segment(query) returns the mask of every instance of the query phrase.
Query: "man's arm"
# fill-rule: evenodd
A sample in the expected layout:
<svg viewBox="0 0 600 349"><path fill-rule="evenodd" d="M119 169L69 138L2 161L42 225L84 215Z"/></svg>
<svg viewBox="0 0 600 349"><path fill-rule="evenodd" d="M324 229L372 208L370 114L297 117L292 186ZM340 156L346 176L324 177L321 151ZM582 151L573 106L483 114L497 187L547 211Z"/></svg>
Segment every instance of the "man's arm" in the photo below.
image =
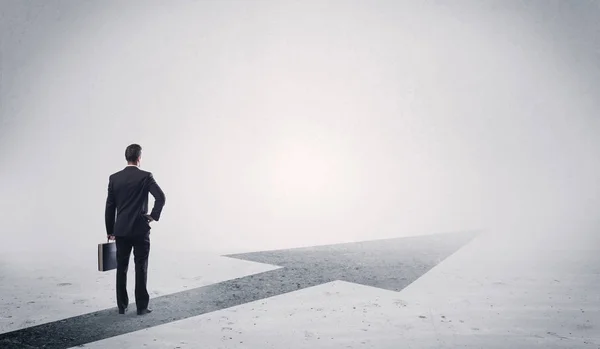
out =
<svg viewBox="0 0 600 349"><path fill-rule="evenodd" d="M162 210L165 204L166 198L164 193L160 187L157 183L151 172L148 178L149 191L155 199L154 205L152 210L149 216L155 221L159 221Z"/></svg>
<svg viewBox="0 0 600 349"><path fill-rule="evenodd" d="M116 211L116 207L113 189L112 176L109 180L107 197L106 201L105 216L105 222L107 235L110 236L114 235L114 230Z"/></svg>

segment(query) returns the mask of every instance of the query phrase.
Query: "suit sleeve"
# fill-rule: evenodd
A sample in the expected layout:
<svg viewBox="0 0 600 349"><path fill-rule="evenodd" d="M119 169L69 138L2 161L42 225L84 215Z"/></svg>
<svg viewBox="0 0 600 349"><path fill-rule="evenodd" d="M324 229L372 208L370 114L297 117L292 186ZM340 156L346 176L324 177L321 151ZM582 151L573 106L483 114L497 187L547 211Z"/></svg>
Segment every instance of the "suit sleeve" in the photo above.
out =
<svg viewBox="0 0 600 349"><path fill-rule="evenodd" d="M114 230L116 211L116 207L113 189L112 177L109 180L105 212L105 222L107 235L114 235Z"/></svg>
<svg viewBox="0 0 600 349"><path fill-rule="evenodd" d="M151 172L148 178L149 192L151 193L155 200L153 208L150 214L155 221L159 221L163 207L164 207L166 200L165 194L157 183Z"/></svg>

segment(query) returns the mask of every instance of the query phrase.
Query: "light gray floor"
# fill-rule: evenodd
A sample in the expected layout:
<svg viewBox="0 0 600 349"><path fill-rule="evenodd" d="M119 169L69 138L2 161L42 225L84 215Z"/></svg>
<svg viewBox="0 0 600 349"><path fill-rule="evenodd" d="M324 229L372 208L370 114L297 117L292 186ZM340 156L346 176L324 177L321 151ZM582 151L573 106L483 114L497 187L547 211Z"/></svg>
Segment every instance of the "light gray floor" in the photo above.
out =
<svg viewBox="0 0 600 349"><path fill-rule="evenodd" d="M93 348L195 348L199 347L222 348L431 348L600 348L600 250L596 240L580 234L559 237L536 236L516 237L480 236L399 292L345 281L335 281L106 339L84 345ZM6 332L102 309L113 306L113 273L95 274L96 280L81 269L77 275L74 267L68 277L61 276L56 267L8 274L4 265L2 271L2 331ZM211 256L178 255L156 248L152 265L150 286L157 296L269 270L277 267L227 257ZM169 273L166 267L171 262L180 267L178 273ZM149 321L132 314L126 314L138 321Z"/></svg>

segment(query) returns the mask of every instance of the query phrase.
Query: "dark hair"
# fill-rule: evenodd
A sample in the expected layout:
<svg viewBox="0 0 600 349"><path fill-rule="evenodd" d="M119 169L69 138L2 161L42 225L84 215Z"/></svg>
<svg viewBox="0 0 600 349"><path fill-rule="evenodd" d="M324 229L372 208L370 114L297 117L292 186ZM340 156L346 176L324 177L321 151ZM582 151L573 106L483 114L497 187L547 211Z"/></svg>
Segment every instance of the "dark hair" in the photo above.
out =
<svg viewBox="0 0 600 349"><path fill-rule="evenodd" d="M125 156L126 160L130 163L134 163L140 158L142 150L141 146L137 144L131 144L126 148L125 152Z"/></svg>

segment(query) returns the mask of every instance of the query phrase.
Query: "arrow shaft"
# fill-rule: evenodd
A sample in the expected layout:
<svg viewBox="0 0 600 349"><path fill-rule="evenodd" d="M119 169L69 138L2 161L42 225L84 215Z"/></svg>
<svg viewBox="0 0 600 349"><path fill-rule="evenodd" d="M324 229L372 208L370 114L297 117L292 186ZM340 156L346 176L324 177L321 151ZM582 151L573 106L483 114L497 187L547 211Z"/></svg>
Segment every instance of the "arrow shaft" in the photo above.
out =
<svg viewBox="0 0 600 349"><path fill-rule="evenodd" d="M319 278L307 278L299 272L283 268L270 271L154 298L151 303L157 310L150 314L142 317L117 314L116 309L107 309L6 333L0 335L0 349L27 348L64 349L148 328L232 307L313 286L330 281ZM267 280L270 287L264 287Z"/></svg>

